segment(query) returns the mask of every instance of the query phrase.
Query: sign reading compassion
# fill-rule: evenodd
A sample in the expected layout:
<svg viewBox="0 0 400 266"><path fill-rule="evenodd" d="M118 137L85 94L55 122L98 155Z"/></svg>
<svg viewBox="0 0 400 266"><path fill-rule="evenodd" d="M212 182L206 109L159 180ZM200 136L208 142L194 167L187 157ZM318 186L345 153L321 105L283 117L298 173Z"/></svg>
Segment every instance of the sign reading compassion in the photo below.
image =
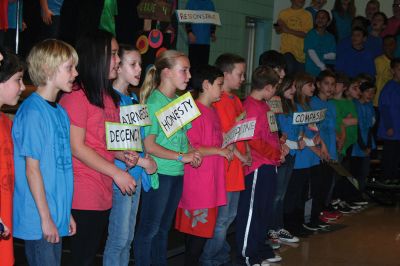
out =
<svg viewBox="0 0 400 266"><path fill-rule="evenodd" d="M183 127L202 114L200 112L194 101L189 91L164 107L155 113L157 119L161 127L167 138L168 138L174 134Z"/></svg>
<svg viewBox="0 0 400 266"><path fill-rule="evenodd" d="M109 122L105 122L106 130L106 134L107 150L126 150L143 151L142 143L141 138L140 131L140 127L134 125L117 123Z"/></svg>
<svg viewBox="0 0 400 266"><path fill-rule="evenodd" d="M239 122L225 135L224 140L222 147L223 148L235 142L250 139L254 136L254 132L256 124L256 120L254 119L246 119Z"/></svg>
<svg viewBox="0 0 400 266"><path fill-rule="evenodd" d="M221 25L220 17L218 13L213 11L195 10L176 10L177 17L179 22L182 23L193 23L210 24Z"/></svg>
<svg viewBox="0 0 400 266"><path fill-rule="evenodd" d="M291 122L295 125L300 125L305 124L316 123L321 121L325 119L327 109L323 109L321 110L312 111L306 112L298 112L294 113L293 118L293 122Z"/></svg>
<svg viewBox="0 0 400 266"><path fill-rule="evenodd" d="M120 107L120 122L124 124L131 124L137 126L146 126L151 125L151 121L149 117L148 111L146 105L138 104L133 105L121 106Z"/></svg>

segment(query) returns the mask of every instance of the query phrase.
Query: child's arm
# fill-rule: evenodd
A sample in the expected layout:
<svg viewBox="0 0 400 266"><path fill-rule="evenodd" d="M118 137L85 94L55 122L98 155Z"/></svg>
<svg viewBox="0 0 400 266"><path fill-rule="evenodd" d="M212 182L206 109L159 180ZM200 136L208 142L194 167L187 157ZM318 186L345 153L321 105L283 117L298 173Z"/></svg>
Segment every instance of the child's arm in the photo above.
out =
<svg viewBox="0 0 400 266"><path fill-rule="evenodd" d="M343 119L342 121L343 123L346 127L356 125L358 124L358 119L351 116L353 115L350 114L344 118Z"/></svg>
<svg viewBox="0 0 400 266"><path fill-rule="evenodd" d="M291 34L297 37L301 38L305 38L307 33L306 32L294 30L288 27L284 21L280 19L278 19L277 23L281 32Z"/></svg>
<svg viewBox="0 0 400 266"><path fill-rule="evenodd" d="M144 139L144 143L146 151L150 154L157 157L166 159L171 160L177 160L180 153L165 148L156 143L156 136L152 134L150 134ZM184 163L200 162L201 164L201 156L200 152L194 149L192 150L191 150L186 153L181 154L182 156L182 160L180 160Z"/></svg>
<svg viewBox="0 0 400 266"><path fill-rule="evenodd" d="M73 156L78 159L86 165L96 171L106 175L112 177L114 181L124 195L126 193L130 195L135 191L136 187L136 183L130 174L120 169L111 162L108 161L100 155L94 150L85 144L86 129L71 125L70 134L71 148Z"/></svg>
<svg viewBox="0 0 400 266"><path fill-rule="evenodd" d="M253 149L260 154L261 154L267 158L268 158L274 161L279 162L281 157L281 153L280 148L278 149L272 145L260 139L253 139L248 142L250 146L251 149Z"/></svg>
<svg viewBox="0 0 400 266"><path fill-rule="evenodd" d="M38 210L40 217L43 236L49 243L59 243L60 239L58 231L51 217L45 194L45 191L43 182L43 178L40 171L39 161L26 156L26 174L29 187Z"/></svg>
<svg viewBox="0 0 400 266"><path fill-rule="evenodd" d="M153 158L147 154L146 154L144 158L140 157L137 163L138 166L140 166L145 169L145 170L147 174L151 174L155 173L157 169L157 165Z"/></svg>
<svg viewBox="0 0 400 266"><path fill-rule="evenodd" d="M215 155L219 155L226 158L229 161L231 161L233 157L233 152L227 148L209 147L198 147L198 151L200 152L203 157L208 156Z"/></svg>

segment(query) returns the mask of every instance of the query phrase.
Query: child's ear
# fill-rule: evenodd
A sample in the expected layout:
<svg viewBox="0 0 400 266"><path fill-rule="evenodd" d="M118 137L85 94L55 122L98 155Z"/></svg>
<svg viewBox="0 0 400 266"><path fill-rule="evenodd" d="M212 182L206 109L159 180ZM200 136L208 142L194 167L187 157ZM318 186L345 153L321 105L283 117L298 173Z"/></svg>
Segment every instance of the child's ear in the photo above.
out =
<svg viewBox="0 0 400 266"><path fill-rule="evenodd" d="M202 85L203 90L209 89L212 85L208 80L203 80Z"/></svg>

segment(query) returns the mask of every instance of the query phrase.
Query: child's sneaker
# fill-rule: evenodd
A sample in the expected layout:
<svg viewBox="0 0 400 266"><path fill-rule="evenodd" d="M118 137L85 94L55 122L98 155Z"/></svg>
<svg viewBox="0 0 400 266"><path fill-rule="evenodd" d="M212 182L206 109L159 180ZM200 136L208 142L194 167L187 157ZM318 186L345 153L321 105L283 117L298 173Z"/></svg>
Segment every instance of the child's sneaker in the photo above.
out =
<svg viewBox="0 0 400 266"><path fill-rule="evenodd" d="M324 217L330 220L336 220L343 216L342 215L339 211L324 211L320 214Z"/></svg>
<svg viewBox="0 0 400 266"><path fill-rule="evenodd" d="M268 264L270 263L274 263L282 261L282 257L278 255L273 256L275 257L269 258L263 261L261 265L263 266Z"/></svg>
<svg viewBox="0 0 400 266"><path fill-rule="evenodd" d="M277 232L279 240L284 242L295 243L299 242L299 238L295 236L293 236L290 232L285 229L281 228L283 229L278 230L278 232Z"/></svg>
<svg viewBox="0 0 400 266"><path fill-rule="evenodd" d="M269 230L267 235L268 241L269 245L270 243L271 248L275 250L275 249L279 249L280 247L279 239L278 234L277 232L273 230Z"/></svg>

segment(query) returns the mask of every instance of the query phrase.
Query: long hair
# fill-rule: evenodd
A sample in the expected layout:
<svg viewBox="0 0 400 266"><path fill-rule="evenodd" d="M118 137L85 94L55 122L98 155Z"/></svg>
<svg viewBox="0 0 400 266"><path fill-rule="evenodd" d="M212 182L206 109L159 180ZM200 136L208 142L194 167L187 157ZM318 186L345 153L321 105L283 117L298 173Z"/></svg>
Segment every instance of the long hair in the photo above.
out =
<svg viewBox="0 0 400 266"><path fill-rule="evenodd" d="M104 96L109 95L113 100L115 106L118 106L119 98L112 88L112 83L109 77L109 70L111 59L111 42L113 38L112 34L103 30L96 30L85 35L85 36L78 40L76 49L79 56L79 62L77 67L79 75L77 81L81 86L89 102L97 107L104 108Z"/></svg>
<svg viewBox="0 0 400 266"><path fill-rule="evenodd" d="M161 72L166 68L170 69L174 67L178 58L187 56L183 53L175 50L167 50L162 52L155 62L153 66L149 68L147 72L143 83L140 92L140 102L145 103L148 98L153 90L159 86L161 82Z"/></svg>
<svg viewBox="0 0 400 266"><path fill-rule="evenodd" d="M304 95L303 96L302 90L305 85L310 83L314 83L314 78L312 75L305 73L300 73L295 77L294 82L296 88L295 101L295 102L299 104L306 110L310 109L309 105L310 103L310 98Z"/></svg>
<svg viewBox="0 0 400 266"><path fill-rule="evenodd" d="M282 108L284 113L287 114L292 113L297 111L296 105L294 103L294 99L293 101L285 98L284 95L285 92L290 89L293 85L294 81L293 77L286 75L283 79L279 85L277 89L277 96L279 96L281 100L282 104Z"/></svg>
<svg viewBox="0 0 400 266"><path fill-rule="evenodd" d="M340 16L344 16L346 13L348 14L353 18L355 17L356 9L354 2L354 0L351 0L350 2L347 10L344 10L342 4L342 0L335 0L334 7L333 6L333 11L336 11Z"/></svg>

